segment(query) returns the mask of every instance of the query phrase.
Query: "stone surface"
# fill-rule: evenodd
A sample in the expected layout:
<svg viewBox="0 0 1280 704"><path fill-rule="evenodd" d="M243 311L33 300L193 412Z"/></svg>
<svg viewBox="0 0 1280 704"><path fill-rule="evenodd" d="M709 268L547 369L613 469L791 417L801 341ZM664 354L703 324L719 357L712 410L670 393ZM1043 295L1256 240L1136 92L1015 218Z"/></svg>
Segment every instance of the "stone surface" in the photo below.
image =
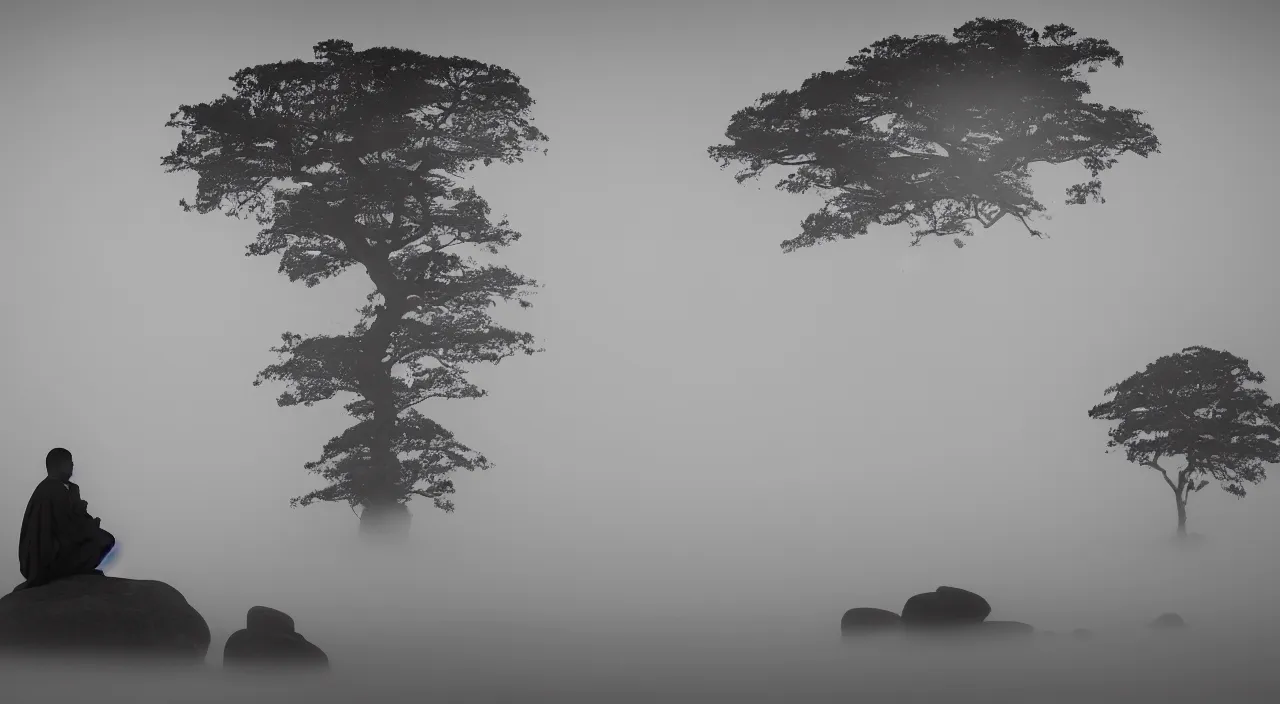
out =
<svg viewBox="0 0 1280 704"><path fill-rule="evenodd" d="M940 586L933 592L914 595L904 605L901 616L904 625L911 628L936 628L966 625L984 621L991 612L991 608L986 599L975 593L962 589L946 586Z"/></svg>
<svg viewBox="0 0 1280 704"><path fill-rule="evenodd" d="M899 615L891 611L881 609L861 607L847 610L841 620L841 633L846 636L900 629L903 621Z"/></svg>
<svg viewBox="0 0 1280 704"><path fill-rule="evenodd" d="M0 650L23 655L46 655L69 654L111 657L142 657L203 662L210 644L210 631L205 620L174 587L160 581L127 579L97 575L82 575L57 580L43 586L18 590L0 598Z"/></svg>
<svg viewBox="0 0 1280 704"><path fill-rule="evenodd" d="M324 651L296 632L293 618L278 610L262 606L253 606L246 614L246 628L233 633L228 639L224 647L223 660L224 667L236 668L259 667L301 667L325 669L330 665Z"/></svg>
<svg viewBox="0 0 1280 704"><path fill-rule="evenodd" d="M246 615L246 629L253 631L291 633L295 632L295 623L292 617L281 611L266 606L254 606L249 609Z"/></svg>

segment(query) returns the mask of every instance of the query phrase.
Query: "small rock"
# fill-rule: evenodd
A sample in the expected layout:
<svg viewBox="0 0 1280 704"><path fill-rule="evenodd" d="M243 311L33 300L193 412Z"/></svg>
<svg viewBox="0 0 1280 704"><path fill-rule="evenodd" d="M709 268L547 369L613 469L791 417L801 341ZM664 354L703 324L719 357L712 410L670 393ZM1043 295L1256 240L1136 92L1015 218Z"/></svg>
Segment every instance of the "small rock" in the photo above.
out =
<svg viewBox="0 0 1280 704"><path fill-rule="evenodd" d="M858 635L899 629L902 625L902 621L899 615L891 611L881 609L864 607L847 610L841 620L841 633L845 636Z"/></svg>
<svg viewBox="0 0 1280 704"><path fill-rule="evenodd" d="M246 626L247 630L258 632L295 633L296 629L294 619L284 612L264 606L254 606L249 609L246 615Z"/></svg>
<svg viewBox="0 0 1280 704"><path fill-rule="evenodd" d="M223 667L282 666L308 667L327 669L329 665L327 654L296 631L292 617L278 610L262 606L253 606L246 614L246 628L231 634L224 647Z"/></svg>

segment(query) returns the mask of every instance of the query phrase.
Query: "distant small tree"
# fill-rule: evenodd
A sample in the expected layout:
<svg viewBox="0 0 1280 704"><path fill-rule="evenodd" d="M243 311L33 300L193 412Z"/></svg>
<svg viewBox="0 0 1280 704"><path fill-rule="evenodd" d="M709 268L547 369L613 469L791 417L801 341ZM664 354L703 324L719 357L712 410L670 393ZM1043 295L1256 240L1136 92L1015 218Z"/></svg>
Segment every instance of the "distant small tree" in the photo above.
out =
<svg viewBox="0 0 1280 704"><path fill-rule="evenodd" d="M280 272L311 287L354 266L365 272L374 288L350 334L306 337L286 332L277 351L282 361L265 369L255 382L280 381L287 387L277 400L281 406L307 405L346 393L356 396L345 408L358 422L326 445L320 458L305 466L329 484L293 500L294 506L334 500L362 506L361 531L402 533L408 521L406 504L414 495L433 499L438 508L451 512L452 471L486 469L488 461L413 407L428 399L477 398L485 393L466 379L466 366L535 351L532 335L495 325L487 310L501 300L525 305L535 282L504 267L480 264L466 252L494 254L521 237L505 220L493 222L487 202L457 179L479 163L514 162L547 139L530 121L530 93L510 70L464 58L432 56L393 47L355 51L348 41L330 40L315 45L315 62L296 60L244 68L233 76L235 92L208 103L181 106L167 124L181 130L180 144L162 161L169 172L192 171L199 175L195 204L180 203L188 211L255 217L262 228L246 255L280 254Z"/></svg>
<svg viewBox="0 0 1280 704"><path fill-rule="evenodd" d="M1091 90L1080 71L1095 72L1102 62L1122 66L1123 56L1104 39L1074 38L1077 32L1064 24L1049 25L1040 33L1015 20L978 18L954 30L955 42L941 35L891 36L875 43L847 61L849 69L814 74L797 90L765 93L756 104L736 112L726 132L729 143L711 147L708 153L724 167L736 161L745 167L735 176L739 184L776 165L790 170L776 188L793 193L817 192L827 194L826 206L805 218L800 235L782 243L784 252L868 233L869 226L909 224L915 246L926 236L972 236L971 222L989 228L1006 216L1019 220L1033 236L1044 235L1030 224L1030 217L1046 209L1034 197L1028 182L1033 164L1079 162L1092 174L1091 180L1068 188L1068 204L1102 201L1100 173L1112 167L1123 152L1146 156L1159 150L1159 141L1138 110L1109 107L1082 100Z"/></svg>
<svg viewBox="0 0 1280 704"><path fill-rule="evenodd" d="M1246 495L1245 484L1257 484L1265 480L1265 464L1280 462L1280 409L1263 389L1252 386L1265 382L1264 374L1251 370L1246 360L1224 351L1194 345L1160 359L1103 392L1114 397L1090 409L1089 418L1119 422L1109 433L1108 448L1124 447L1129 461L1158 471L1174 494L1180 537L1186 534L1188 496L1206 487L1211 479L1218 482L1225 491L1241 499ZM1182 457L1185 465L1175 472L1167 461Z"/></svg>

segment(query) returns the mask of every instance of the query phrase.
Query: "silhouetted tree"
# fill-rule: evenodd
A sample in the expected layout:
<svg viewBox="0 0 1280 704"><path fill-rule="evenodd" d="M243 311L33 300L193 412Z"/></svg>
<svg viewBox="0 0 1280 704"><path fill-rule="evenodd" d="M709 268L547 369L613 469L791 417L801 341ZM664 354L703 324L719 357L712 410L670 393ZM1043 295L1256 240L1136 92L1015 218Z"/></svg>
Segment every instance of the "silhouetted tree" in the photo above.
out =
<svg viewBox="0 0 1280 704"><path fill-rule="evenodd" d="M500 300L529 305L524 298L536 283L504 267L478 264L465 250L494 254L520 237L506 221L492 222L488 204L471 188L460 187L458 177L479 163L516 162L547 138L530 122L531 95L510 70L464 58L431 56L397 48L372 48L356 53L348 41L330 40L315 45L315 61L295 60L246 68L233 75L234 93L207 103L181 106L167 124L182 130L180 144L162 161L168 171L194 171L199 177L195 204L180 203L188 211L255 217L262 228L245 256L281 253L279 271L309 287L359 264L375 286L353 330L346 335L305 337L285 332L278 363L265 369L254 383L281 381L288 385L277 401L282 406L309 405L345 392L357 396L345 407L358 422L326 445L319 460L305 465L330 483L291 502L302 507L318 500L361 504L361 531L407 525L407 501L415 495L432 498L439 509L452 511L450 472L486 468L489 462L413 407L430 398L477 398L485 393L466 380L464 367L474 362L497 362L518 352L535 353L532 336L496 325L486 310Z"/></svg>
<svg viewBox="0 0 1280 704"><path fill-rule="evenodd" d="M911 225L913 246L927 235L972 235L971 221L988 228L1007 215L1019 220L1032 235L1041 236L1028 219L1046 208L1035 199L1027 181L1033 164L1079 162L1091 172L1093 179L1067 189L1069 205L1102 200L1100 173L1117 163L1117 156L1129 151L1145 157L1159 150L1159 141L1139 111L1084 102L1090 88L1080 71L1093 72L1105 61L1121 67L1124 58L1103 39L1073 38L1077 32L1064 24L1049 25L1039 34L1018 21L977 18L954 31L955 42L941 35L889 36L848 59L849 69L814 74L797 90L765 93L756 104L736 112L727 130L728 144L711 147L708 153L724 167L736 161L745 167L735 176L739 184L773 166L794 167L776 186L790 193L820 192L828 196L823 208L804 219L801 235L782 243L783 252L867 233L870 225Z"/></svg>
<svg viewBox="0 0 1280 704"><path fill-rule="evenodd" d="M1265 382L1264 374L1251 370L1247 361L1227 352L1196 346L1160 358L1103 392L1113 398L1090 409L1090 418L1120 422L1109 431L1108 448L1124 447L1129 461L1158 471L1175 496L1179 535L1186 535L1186 507L1189 496L1207 486L1210 478L1218 482L1225 491L1241 498L1245 496L1245 483L1257 484L1265 479L1265 463L1280 463L1280 409L1264 390L1251 385ZM1160 463L1180 456L1186 465L1177 471Z"/></svg>

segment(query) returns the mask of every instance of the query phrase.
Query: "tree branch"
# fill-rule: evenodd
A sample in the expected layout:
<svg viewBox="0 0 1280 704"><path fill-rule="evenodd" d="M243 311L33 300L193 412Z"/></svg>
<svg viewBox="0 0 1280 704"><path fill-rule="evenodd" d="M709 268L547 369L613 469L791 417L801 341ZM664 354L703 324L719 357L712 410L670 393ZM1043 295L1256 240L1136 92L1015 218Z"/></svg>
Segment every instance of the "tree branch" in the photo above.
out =
<svg viewBox="0 0 1280 704"><path fill-rule="evenodd" d="M1157 453L1149 462L1143 463L1144 464L1155 469L1160 472L1166 482L1173 491L1178 492L1178 488L1172 481L1166 470L1157 463L1161 453Z"/></svg>

